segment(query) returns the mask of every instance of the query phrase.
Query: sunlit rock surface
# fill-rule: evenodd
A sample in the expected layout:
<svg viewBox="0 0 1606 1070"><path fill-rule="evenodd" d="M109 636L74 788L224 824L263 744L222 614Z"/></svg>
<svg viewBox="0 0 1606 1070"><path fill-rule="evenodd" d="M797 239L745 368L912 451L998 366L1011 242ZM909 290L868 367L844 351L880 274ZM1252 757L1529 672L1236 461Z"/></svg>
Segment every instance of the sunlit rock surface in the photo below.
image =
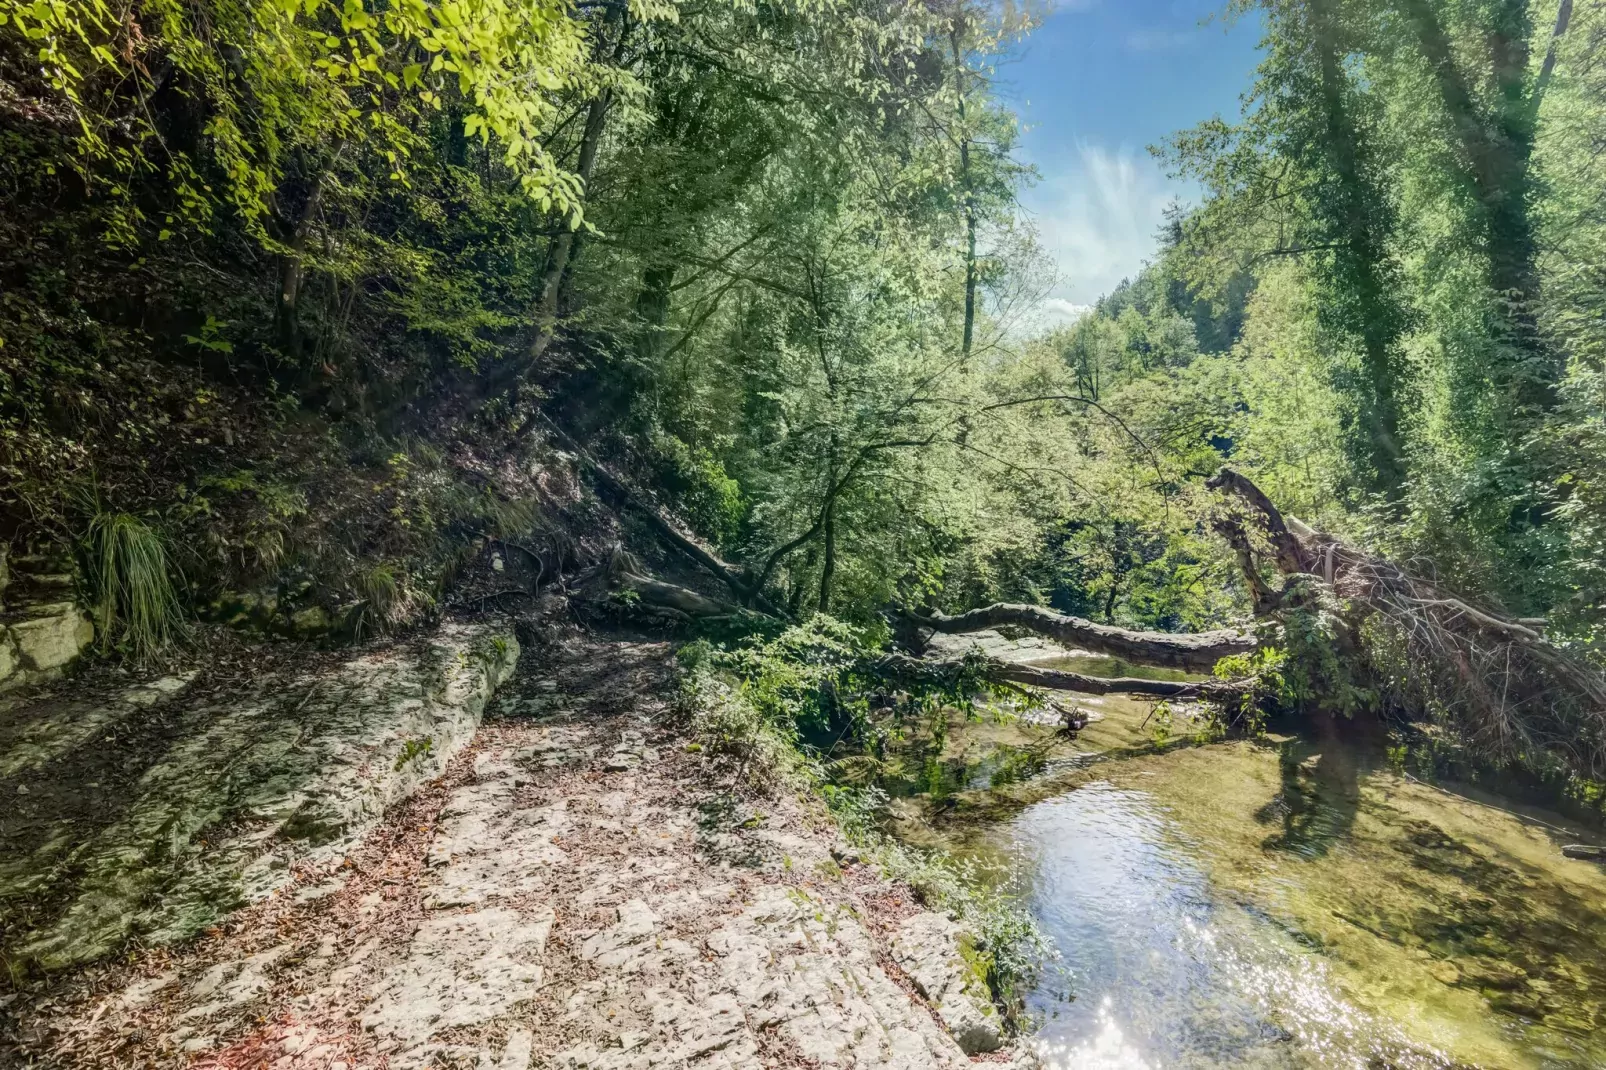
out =
<svg viewBox="0 0 1606 1070"><path fill-rule="evenodd" d="M132 935L156 944L183 938L203 929L231 909L283 886L295 861L343 852L397 800L440 772L477 729L487 698L513 666L518 650L512 635L482 628L448 627L433 637L354 659L318 673L268 675L225 701L190 699L180 677L93 698L51 697L10 703L0 714L0 796L9 804L0 822L0 923L7 953L51 969L104 956Z"/></svg>

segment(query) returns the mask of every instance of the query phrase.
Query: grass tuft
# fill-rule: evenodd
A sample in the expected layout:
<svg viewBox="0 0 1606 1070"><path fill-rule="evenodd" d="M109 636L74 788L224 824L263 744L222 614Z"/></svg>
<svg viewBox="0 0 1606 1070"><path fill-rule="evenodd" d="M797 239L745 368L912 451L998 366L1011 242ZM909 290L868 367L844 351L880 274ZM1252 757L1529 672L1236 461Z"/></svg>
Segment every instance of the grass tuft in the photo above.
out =
<svg viewBox="0 0 1606 1070"><path fill-rule="evenodd" d="M170 574L167 548L161 534L138 518L125 513L97 513L89 524L87 540L91 582L97 595L97 615L103 652L111 648L114 638L134 659L146 662L181 636L183 629L182 613Z"/></svg>

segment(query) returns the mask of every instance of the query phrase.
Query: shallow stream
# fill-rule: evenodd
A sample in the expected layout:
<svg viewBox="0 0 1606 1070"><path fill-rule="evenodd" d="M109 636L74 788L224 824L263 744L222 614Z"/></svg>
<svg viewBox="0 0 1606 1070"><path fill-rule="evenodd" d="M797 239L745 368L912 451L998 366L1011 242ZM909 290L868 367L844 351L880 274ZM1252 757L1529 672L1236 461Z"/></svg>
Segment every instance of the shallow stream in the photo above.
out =
<svg viewBox="0 0 1606 1070"><path fill-rule="evenodd" d="M1601 841L1570 819L1456 786L1425 784L1390 765L1384 746L1321 735L1201 744L1188 737L1185 719L1158 729L1150 702L1079 699L1096 717L1076 742L1047 752L1034 778L991 789L972 776L958 778L926 831L957 851L998 863L1049 934L1057 953L1028 1002L1048 1066L1085 1070L1241 1067L1606 1068L1606 866L1564 858L1561 843ZM1009 747L990 726L946 747L965 756L960 768L986 769L985 748ZM1109 667L1071 658L1063 667L1108 674Z"/></svg>

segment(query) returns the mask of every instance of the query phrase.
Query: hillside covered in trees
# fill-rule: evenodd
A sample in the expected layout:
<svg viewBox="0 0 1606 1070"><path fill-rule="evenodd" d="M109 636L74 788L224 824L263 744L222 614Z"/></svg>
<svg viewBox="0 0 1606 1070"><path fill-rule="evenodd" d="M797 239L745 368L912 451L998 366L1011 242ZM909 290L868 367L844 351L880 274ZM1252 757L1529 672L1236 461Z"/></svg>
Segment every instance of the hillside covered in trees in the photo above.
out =
<svg viewBox="0 0 1606 1070"><path fill-rule="evenodd" d="M1278 704L1389 711L1447 727L1486 758L1524 765L1597 802L1606 765L1606 277L1606 11L1567 0L1240 0L1265 25L1264 59L1235 114L1180 132L1155 151L1205 194L1172 214L1153 262L1070 327L1034 333L1029 314L1053 275L1016 196L1034 175L1011 154L1018 123L994 93L995 64L1033 25L1014 6L847 0L741 3L509 0L136 3L0 0L0 538L15 560L71 555L88 584L101 656L157 659L202 619L336 643L437 617L475 540L502 539L539 560L542 576L612 560L618 610L658 601L678 620L739 608L746 628L830 614L876 647L905 616L1026 602L1127 631L1198 632L1263 620L1276 631L1238 665ZM1219 479L1225 465L1290 519L1272 518ZM665 563L680 548L678 583L652 580L634 553ZM582 487L593 487L627 518L613 527Z"/></svg>

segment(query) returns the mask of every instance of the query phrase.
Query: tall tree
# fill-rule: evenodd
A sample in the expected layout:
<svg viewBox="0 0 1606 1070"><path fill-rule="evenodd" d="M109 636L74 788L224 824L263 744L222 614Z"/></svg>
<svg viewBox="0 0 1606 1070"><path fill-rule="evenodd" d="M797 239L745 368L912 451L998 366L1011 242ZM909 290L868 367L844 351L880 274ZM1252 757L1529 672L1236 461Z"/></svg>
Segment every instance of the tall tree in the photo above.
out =
<svg viewBox="0 0 1606 1070"><path fill-rule="evenodd" d="M1505 395L1506 433L1518 433L1527 418L1553 405L1561 367L1557 354L1545 345L1536 327L1539 278L1532 210L1533 189L1531 167L1540 105L1555 62L1555 47L1571 22L1571 2L1561 2L1544 62L1537 77L1530 71L1533 22L1530 0L1501 0L1474 7L1464 35L1487 66L1489 89L1480 95L1460 58L1439 4L1429 0L1397 0L1406 22L1414 34L1414 43L1433 77L1463 172L1479 211L1479 238L1487 261L1489 286L1494 296L1495 345L1488 373L1490 384Z"/></svg>

